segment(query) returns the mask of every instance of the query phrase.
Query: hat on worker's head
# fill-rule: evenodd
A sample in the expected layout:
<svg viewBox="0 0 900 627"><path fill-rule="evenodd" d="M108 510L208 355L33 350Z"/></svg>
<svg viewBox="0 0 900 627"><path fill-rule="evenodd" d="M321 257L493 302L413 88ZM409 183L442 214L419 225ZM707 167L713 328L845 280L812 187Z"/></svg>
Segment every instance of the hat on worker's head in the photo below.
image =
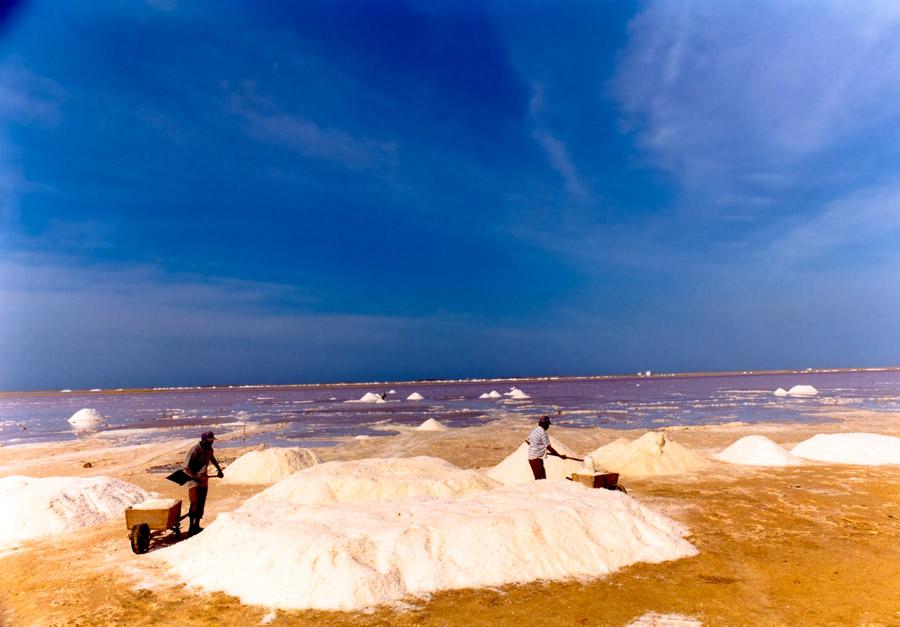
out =
<svg viewBox="0 0 900 627"><path fill-rule="evenodd" d="M216 439L213 432L211 431L206 431L208 432L204 432L201 436L201 440L204 441L211 441L209 442L216 440Z"/></svg>

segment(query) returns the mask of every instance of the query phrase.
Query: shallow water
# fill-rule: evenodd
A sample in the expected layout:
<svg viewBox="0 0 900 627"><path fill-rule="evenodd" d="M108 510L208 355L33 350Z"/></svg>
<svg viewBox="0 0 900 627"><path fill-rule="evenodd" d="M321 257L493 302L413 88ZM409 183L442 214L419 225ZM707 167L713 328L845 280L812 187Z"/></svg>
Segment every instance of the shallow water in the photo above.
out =
<svg viewBox="0 0 900 627"><path fill-rule="evenodd" d="M481 424L507 412L555 415L557 424L578 427L599 426L618 429L645 429L676 425L697 425L730 422L806 422L820 419L819 410L837 406L884 411L900 410L900 371L863 371L680 377L672 376L592 380L528 380L497 382L410 383L281 387L229 387L128 392L123 391L0 394L0 443L8 444L75 439L80 435L66 420L81 407L97 408L107 417L109 423L98 428L102 435L122 437L131 441L148 441L177 436L192 437L205 428L233 430L242 424L280 425L272 430L240 439L237 444L327 446L336 442L333 438L352 436L378 437L392 434L391 426L415 426L432 417L452 428ZM778 387L788 389L795 384L811 384L819 390L819 395L811 398L776 397L771 392ZM495 389L503 394L514 384L530 396L532 400L478 399L479 394ZM387 403L345 403L369 392L386 393ZM425 396L423 401L404 401L413 390Z"/></svg>

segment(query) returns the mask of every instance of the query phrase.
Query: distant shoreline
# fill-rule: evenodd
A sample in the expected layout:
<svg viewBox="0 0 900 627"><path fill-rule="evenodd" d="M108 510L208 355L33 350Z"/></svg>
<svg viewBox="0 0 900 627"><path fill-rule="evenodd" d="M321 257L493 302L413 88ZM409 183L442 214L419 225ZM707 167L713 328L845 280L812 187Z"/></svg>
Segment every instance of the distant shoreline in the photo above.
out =
<svg viewBox="0 0 900 627"><path fill-rule="evenodd" d="M710 371L675 373L588 375L559 375L543 376L451 379L426 379L356 382L331 382L287 384L234 384L139 388L91 389L16 391L0 391L0 398L11 396L39 396L63 394L84 394L115 395L170 392L177 391L203 391L276 389L289 389L380 386L441 385L476 383L515 383L561 381L591 381L689 378L820 374L869 372L889 372L900 371L900 366L881 367L825 368L785 369L745 371Z"/></svg>

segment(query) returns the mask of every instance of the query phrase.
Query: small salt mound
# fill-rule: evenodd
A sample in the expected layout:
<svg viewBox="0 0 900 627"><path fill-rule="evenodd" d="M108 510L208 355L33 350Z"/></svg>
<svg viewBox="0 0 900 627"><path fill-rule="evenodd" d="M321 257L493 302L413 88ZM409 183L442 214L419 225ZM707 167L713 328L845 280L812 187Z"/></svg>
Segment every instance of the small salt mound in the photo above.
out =
<svg viewBox="0 0 900 627"><path fill-rule="evenodd" d="M744 465L765 466L786 466L803 464L802 460L792 454L768 438L758 435L752 435L741 438L713 457L727 463Z"/></svg>
<svg viewBox="0 0 900 627"><path fill-rule="evenodd" d="M381 396L381 395L370 392L366 392L361 398L344 401L346 403L382 403L386 402Z"/></svg>
<svg viewBox="0 0 900 627"><path fill-rule="evenodd" d="M604 447L599 448L590 454L595 463L611 471L630 478L669 474L679 474L699 470L709 466L709 462L701 456L671 440L662 432L650 432L633 441L623 444L618 441Z"/></svg>
<svg viewBox="0 0 900 627"><path fill-rule="evenodd" d="M491 398L489 394L490 393L483 393L478 397L481 399L486 399Z"/></svg>
<svg viewBox="0 0 900 627"><path fill-rule="evenodd" d="M836 434L819 434L795 446L791 451L796 456L811 460L842 464L876 465L889 464L900 464L900 438L872 433L840 433Z"/></svg>
<svg viewBox="0 0 900 627"><path fill-rule="evenodd" d="M512 386L509 391L508 391L502 394L505 396L511 396L515 393L518 392L522 392L516 386Z"/></svg>
<svg viewBox="0 0 900 627"><path fill-rule="evenodd" d="M814 387L810 385L796 385L788 390L788 395L793 396L805 397L806 396L814 396L818 394L818 390Z"/></svg>
<svg viewBox="0 0 900 627"><path fill-rule="evenodd" d="M107 477L60 477L38 478L22 476L9 476L0 479L0 548L8 548L28 539L54 534L64 533L121 516L126 508L147 499L149 494L137 486Z"/></svg>
<svg viewBox="0 0 900 627"><path fill-rule="evenodd" d="M433 497L457 495L486 490L496 487L497 483L482 473L474 470L463 470L442 459L421 456L410 458L377 458L340 462L329 462L314 466L294 474L261 492L246 503L258 500L271 500L304 505L346 503L403 499L411 497Z"/></svg>
<svg viewBox="0 0 900 627"><path fill-rule="evenodd" d="M275 447L261 450L253 450L243 455L230 464L226 469L225 480L230 483L253 484L260 485L276 483L298 471L321 463L319 456L314 452L308 449L298 447L286 448Z"/></svg>
<svg viewBox="0 0 900 627"><path fill-rule="evenodd" d="M417 392L412 393L406 397L406 400L416 401L420 400L424 400L423 396Z"/></svg>
<svg viewBox="0 0 900 627"><path fill-rule="evenodd" d="M388 394L396 394L396 391L393 389L392 389L388 391Z"/></svg>
<svg viewBox="0 0 900 627"><path fill-rule="evenodd" d="M776 396L782 397L787 396L789 395L788 391L783 388L779 387L772 393Z"/></svg>
<svg viewBox="0 0 900 627"><path fill-rule="evenodd" d="M528 445L524 442L511 454L487 472L488 476L505 485L510 485L533 482L534 476L528 461ZM572 460L564 460L555 456L547 455L543 462L548 479L565 479L583 467L583 463ZM553 447L558 453L571 457L579 457L575 452L551 436L550 440Z"/></svg>
<svg viewBox="0 0 900 627"><path fill-rule="evenodd" d="M520 389L516 389L508 393L508 395L511 399L520 400L526 400L532 398Z"/></svg>
<svg viewBox="0 0 900 627"><path fill-rule="evenodd" d="M495 390L492 390L488 395L489 398L497 399L502 397L502 394Z"/></svg>
<svg viewBox="0 0 900 627"><path fill-rule="evenodd" d="M178 502L176 499L150 499L132 506L132 509L140 510L169 509Z"/></svg>
<svg viewBox="0 0 900 627"><path fill-rule="evenodd" d="M446 431L447 427L435 419L429 418L417 427L416 429L420 431Z"/></svg>
<svg viewBox="0 0 900 627"><path fill-rule="evenodd" d="M409 499L403 502L307 506L276 500L252 499L234 513L223 513L199 535L150 556L168 563L172 572L188 584L237 596L245 603L285 609L309 608L352 611L386 604L447 589L490 587L534 581L600 577L636 562L656 563L696 555L696 549L684 539L688 532L683 526L646 508L624 493L604 490L590 490L570 482L542 481L453 498Z"/></svg>
<svg viewBox="0 0 900 627"><path fill-rule="evenodd" d="M78 411L69 418L68 422L73 425L79 427L86 427L95 426L103 423L107 420L99 410L91 408L86 408Z"/></svg>

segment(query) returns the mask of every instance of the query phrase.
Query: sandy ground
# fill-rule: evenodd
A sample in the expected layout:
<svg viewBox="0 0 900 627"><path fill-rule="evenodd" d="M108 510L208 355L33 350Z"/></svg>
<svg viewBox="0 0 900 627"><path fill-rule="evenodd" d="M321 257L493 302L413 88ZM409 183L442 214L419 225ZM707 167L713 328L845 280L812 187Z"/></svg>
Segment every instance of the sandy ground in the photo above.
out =
<svg viewBox="0 0 900 627"><path fill-rule="evenodd" d="M0 625L233 625L278 624L359 625L623 625L648 612L682 614L712 625L900 625L900 466L863 467L819 464L788 468L749 468L718 463L700 474L622 481L633 497L688 525L699 556L656 565L638 564L601 579L584 582L542 582L499 589L459 590L439 593L426 600L412 600L406 609L379 608L367 613L288 612L244 605L225 594L206 594L178 584L158 566L131 552L123 519L28 544L0 556ZM193 439L115 448L106 440L94 438L77 442L0 448L0 476L108 475L128 481L164 496L184 498L184 490L163 479L180 462ZM404 431L396 436L348 441L337 447L317 450L325 460L432 454L465 468L496 465L520 443L532 425L512 414L490 425L439 432ZM834 421L812 425L740 425L667 429L672 439L705 455L717 452L743 435L762 434L788 447L819 432L866 431L900 436L900 414L842 411L826 417ZM552 428L550 433L576 450L587 452L622 435L637 437L643 432ZM219 512L232 510L261 488L213 483L204 524L209 524ZM219 461L228 462L243 450L220 448ZM172 535L157 542L151 550L164 550Z"/></svg>

